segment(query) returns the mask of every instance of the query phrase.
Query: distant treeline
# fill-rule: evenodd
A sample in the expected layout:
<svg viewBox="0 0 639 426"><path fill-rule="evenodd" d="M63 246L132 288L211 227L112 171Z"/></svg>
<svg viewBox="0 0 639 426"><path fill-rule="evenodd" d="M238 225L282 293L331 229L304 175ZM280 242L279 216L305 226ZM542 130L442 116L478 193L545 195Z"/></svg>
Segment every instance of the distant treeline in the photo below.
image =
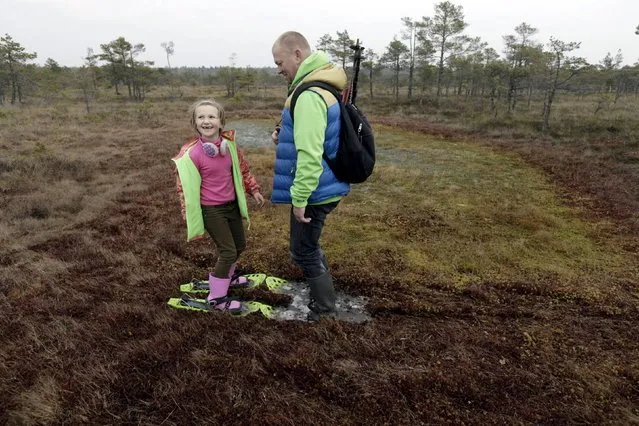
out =
<svg viewBox="0 0 639 426"><path fill-rule="evenodd" d="M494 109L497 104L505 105L509 113L515 111L519 103L543 100L543 127L547 127L551 108L558 93L570 92L582 96L593 93L602 94L602 103L613 104L623 95L639 96L639 63L623 67L623 52L609 53L596 65L574 54L581 42L559 40L553 37L545 45L534 39L537 29L524 22L514 28L514 33L503 36L505 46L502 57L478 37L463 34L467 24L464 19L463 8L446 1L435 5L433 16L416 20L407 17L402 19L400 37L391 40L383 53L365 49L360 76L360 92L374 98L378 93L391 94L394 99L428 99L437 105L441 97L482 98ZM7 34L0 39L0 105L21 103L30 95L51 100L66 88L81 89L88 108L99 90L110 90L140 102L154 86L170 86L172 95L180 96L180 86L225 85L228 98L242 92L249 93L256 89L285 85L273 67L256 68L235 66L236 54L231 55L228 66L212 67L171 67L170 60L175 51L172 40L161 44L166 53L167 65L159 68L152 62L138 58L145 52L144 44L131 42L122 37L101 45L98 53L88 48L83 66L72 68L60 66L54 59L48 58L43 67L30 63L38 54L28 52ZM327 52L335 62L346 68L351 65L352 45L357 41L346 30L322 36L314 47Z"/></svg>

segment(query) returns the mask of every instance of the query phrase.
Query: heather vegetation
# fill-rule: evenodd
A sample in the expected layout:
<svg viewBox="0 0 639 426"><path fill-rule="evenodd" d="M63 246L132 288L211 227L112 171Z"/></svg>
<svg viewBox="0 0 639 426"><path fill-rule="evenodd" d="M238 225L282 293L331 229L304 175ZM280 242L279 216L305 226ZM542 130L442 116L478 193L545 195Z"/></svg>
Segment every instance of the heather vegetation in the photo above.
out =
<svg viewBox="0 0 639 426"><path fill-rule="evenodd" d="M378 162L371 180L356 186L330 218L323 240L339 292L365 297L372 320L361 325L327 319L312 325L296 321L273 321L256 314L242 318L172 310L165 304L183 282L205 277L218 256L208 239L186 244L170 159L191 132L186 115L192 100L212 96L223 103L265 196L270 195L274 154L269 132L277 120L287 89L271 69L176 69L169 66L174 46L166 42L167 68L155 68L142 60L144 48L119 39L88 55L85 68L67 68L49 60L44 67L29 65L31 52L18 57L16 68L7 69L8 35L0 44L0 334L0 423L5 424L516 424L631 424L639 422L639 174L639 71L611 57L594 66L562 58L532 41L534 33L528 25L515 28L510 51L503 58L459 57L437 42L435 23L404 21L417 53L425 34L435 54L380 70L388 55L362 70L358 103L370 118L377 137ZM240 267L246 272L262 272L295 280L301 277L288 255L288 210L280 205L250 206L252 222ZM237 292L238 297L284 307L291 299L262 288ZM338 61L340 32L321 41ZM548 79L552 70L562 79Z"/></svg>

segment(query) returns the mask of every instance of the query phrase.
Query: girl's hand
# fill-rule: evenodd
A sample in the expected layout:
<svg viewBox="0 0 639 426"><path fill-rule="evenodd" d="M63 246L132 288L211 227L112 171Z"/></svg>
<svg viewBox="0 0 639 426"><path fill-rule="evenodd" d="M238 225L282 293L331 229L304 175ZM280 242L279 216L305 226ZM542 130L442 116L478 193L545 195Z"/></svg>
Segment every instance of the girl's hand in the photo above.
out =
<svg viewBox="0 0 639 426"><path fill-rule="evenodd" d="M253 197L260 207L263 206L265 201L263 197L260 192L257 192L253 194Z"/></svg>

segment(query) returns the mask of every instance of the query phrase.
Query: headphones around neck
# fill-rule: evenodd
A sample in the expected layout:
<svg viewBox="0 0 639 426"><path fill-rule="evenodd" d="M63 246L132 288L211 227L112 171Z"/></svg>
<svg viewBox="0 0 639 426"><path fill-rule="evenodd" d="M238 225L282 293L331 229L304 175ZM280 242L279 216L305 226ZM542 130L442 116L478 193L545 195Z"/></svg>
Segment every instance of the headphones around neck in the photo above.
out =
<svg viewBox="0 0 639 426"><path fill-rule="evenodd" d="M216 144L209 142L205 142L201 139L203 149L205 153L208 157L214 158L219 155L224 156L228 153L228 146L227 141L223 139L221 143L219 149Z"/></svg>

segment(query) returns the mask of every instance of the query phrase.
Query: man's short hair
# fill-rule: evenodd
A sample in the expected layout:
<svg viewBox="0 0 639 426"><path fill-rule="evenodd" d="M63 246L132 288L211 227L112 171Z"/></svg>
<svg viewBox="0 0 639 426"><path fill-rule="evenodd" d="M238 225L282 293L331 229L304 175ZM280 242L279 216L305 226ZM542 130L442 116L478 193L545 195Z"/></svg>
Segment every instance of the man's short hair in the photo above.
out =
<svg viewBox="0 0 639 426"><path fill-rule="evenodd" d="M279 45L283 47L287 50L291 52L298 48L302 51L302 53L306 56L310 55L311 49L309 44L307 40L301 33L294 31L287 31L279 36L274 45L275 46Z"/></svg>

